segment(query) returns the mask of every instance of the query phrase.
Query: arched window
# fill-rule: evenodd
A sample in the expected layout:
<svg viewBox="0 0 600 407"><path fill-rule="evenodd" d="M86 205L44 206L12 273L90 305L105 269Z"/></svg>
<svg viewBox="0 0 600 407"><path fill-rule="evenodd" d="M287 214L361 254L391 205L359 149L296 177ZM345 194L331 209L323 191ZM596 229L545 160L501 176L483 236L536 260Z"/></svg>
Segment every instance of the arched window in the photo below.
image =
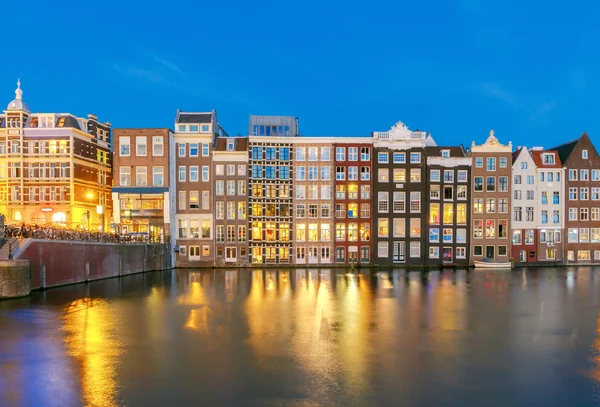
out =
<svg viewBox="0 0 600 407"><path fill-rule="evenodd" d="M67 220L65 214L61 212L57 212L52 215L52 223L60 224L65 225Z"/></svg>

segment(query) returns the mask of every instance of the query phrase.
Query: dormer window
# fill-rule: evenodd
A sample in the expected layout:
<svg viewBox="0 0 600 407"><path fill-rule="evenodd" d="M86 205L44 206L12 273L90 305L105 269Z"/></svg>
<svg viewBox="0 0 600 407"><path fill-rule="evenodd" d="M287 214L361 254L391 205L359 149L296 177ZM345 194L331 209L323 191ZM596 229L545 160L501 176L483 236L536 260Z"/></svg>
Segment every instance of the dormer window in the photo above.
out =
<svg viewBox="0 0 600 407"><path fill-rule="evenodd" d="M209 132L209 125L202 125L201 130L203 132Z"/></svg>
<svg viewBox="0 0 600 407"><path fill-rule="evenodd" d="M543 163L547 165L555 164L555 159L554 154L544 154L543 157Z"/></svg>
<svg viewBox="0 0 600 407"><path fill-rule="evenodd" d="M234 144L235 144L233 140L228 140L227 143L227 151L233 151L234 149Z"/></svg>
<svg viewBox="0 0 600 407"><path fill-rule="evenodd" d="M30 127L32 128L34 128L38 127L38 119L39 118L36 117L32 118L32 119L30 123Z"/></svg>
<svg viewBox="0 0 600 407"><path fill-rule="evenodd" d="M185 125L178 125L178 132L186 132L187 130L187 126Z"/></svg>
<svg viewBox="0 0 600 407"><path fill-rule="evenodd" d="M197 125L190 125L189 128L189 132L198 132L199 130L199 126Z"/></svg>
<svg viewBox="0 0 600 407"><path fill-rule="evenodd" d="M588 150L582 150L582 159L588 159Z"/></svg>
<svg viewBox="0 0 600 407"><path fill-rule="evenodd" d="M441 153L441 157L444 158L449 158L450 156L450 150L442 150Z"/></svg>
<svg viewBox="0 0 600 407"><path fill-rule="evenodd" d="M57 124L57 127L63 127L65 122L65 117L60 117Z"/></svg>

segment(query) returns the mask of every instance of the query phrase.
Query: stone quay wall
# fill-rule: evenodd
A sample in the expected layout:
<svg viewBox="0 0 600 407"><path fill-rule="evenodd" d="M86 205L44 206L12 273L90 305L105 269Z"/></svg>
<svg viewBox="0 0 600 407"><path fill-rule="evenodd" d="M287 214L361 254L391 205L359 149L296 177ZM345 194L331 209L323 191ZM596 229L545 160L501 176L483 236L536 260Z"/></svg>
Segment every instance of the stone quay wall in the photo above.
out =
<svg viewBox="0 0 600 407"><path fill-rule="evenodd" d="M0 299L15 298L26 296L30 294L31 290L30 265L27 260L0 260Z"/></svg>
<svg viewBox="0 0 600 407"><path fill-rule="evenodd" d="M16 260L28 260L31 268L31 290L47 288L108 278L144 272L171 269L170 245L166 244L152 243L133 243L123 244L88 242L56 241L37 239L27 239L29 240L15 255Z"/></svg>

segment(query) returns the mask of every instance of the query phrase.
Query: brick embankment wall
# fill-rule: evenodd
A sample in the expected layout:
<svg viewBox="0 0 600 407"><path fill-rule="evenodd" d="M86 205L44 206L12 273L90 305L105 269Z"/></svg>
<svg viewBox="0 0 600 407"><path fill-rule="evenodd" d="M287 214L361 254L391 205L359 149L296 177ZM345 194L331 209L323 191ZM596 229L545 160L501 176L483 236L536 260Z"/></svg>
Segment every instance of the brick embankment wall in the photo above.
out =
<svg viewBox="0 0 600 407"><path fill-rule="evenodd" d="M29 260L31 267L31 290L77 283L149 271L171 269L169 245L163 244L121 244L38 240L34 239L16 255L17 259L24 259Z"/></svg>
<svg viewBox="0 0 600 407"><path fill-rule="evenodd" d="M26 296L30 294L31 290L30 265L27 260L0 260L0 299L15 298Z"/></svg>

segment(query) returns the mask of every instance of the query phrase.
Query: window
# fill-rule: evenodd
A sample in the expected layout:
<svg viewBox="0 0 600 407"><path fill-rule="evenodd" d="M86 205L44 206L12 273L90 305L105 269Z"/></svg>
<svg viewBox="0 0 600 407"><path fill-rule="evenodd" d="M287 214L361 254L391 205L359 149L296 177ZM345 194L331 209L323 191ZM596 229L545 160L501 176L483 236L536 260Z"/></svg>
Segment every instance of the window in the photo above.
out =
<svg viewBox="0 0 600 407"><path fill-rule="evenodd" d="M453 200L453 187L451 186L444 186L443 191L443 199L446 200Z"/></svg>
<svg viewBox="0 0 600 407"><path fill-rule="evenodd" d="M514 221L522 221L522 207L515 207L514 210Z"/></svg>
<svg viewBox="0 0 600 407"><path fill-rule="evenodd" d="M534 211L533 207L526 207L526 221L533 221L534 219Z"/></svg>
<svg viewBox="0 0 600 407"><path fill-rule="evenodd" d="M580 221L588 221L589 219L589 208L580 208Z"/></svg>
<svg viewBox="0 0 600 407"><path fill-rule="evenodd" d="M329 147L321 147L321 161L330 161L331 159L331 148Z"/></svg>
<svg viewBox="0 0 600 407"><path fill-rule="evenodd" d="M477 177L474 177L474 191L477 192L483 192L483 177L479 176L475 176Z"/></svg>
<svg viewBox="0 0 600 407"><path fill-rule="evenodd" d="M147 137L145 136L136 136L136 156L146 156L147 154Z"/></svg>
<svg viewBox="0 0 600 407"><path fill-rule="evenodd" d="M136 167L136 186L147 186L147 167L143 166L140 166Z"/></svg>
<svg viewBox="0 0 600 407"><path fill-rule="evenodd" d="M331 186L329 185L321 185L321 199L326 200L332 199L331 198Z"/></svg>
<svg viewBox="0 0 600 407"><path fill-rule="evenodd" d="M580 228L579 231L579 242L584 243L590 242L589 241L589 228Z"/></svg>
<svg viewBox="0 0 600 407"><path fill-rule="evenodd" d="M528 165L527 167L527 162L521 162L521 169L527 169Z"/></svg>
<svg viewBox="0 0 600 407"><path fill-rule="evenodd" d="M345 167L341 166L337 166L339 167L336 167L336 180L345 180Z"/></svg>
<svg viewBox="0 0 600 407"><path fill-rule="evenodd" d="M189 156L192 157L198 157L199 151L198 143L190 143L189 146Z"/></svg>
<svg viewBox="0 0 600 407"><path fill-rule="evenodd" d="M548 211L546 210L542 210L541 218L541 222L544 224L547 224L548 222Z"/></svg>
<svg viewBox="0 0 600 407"><path fill-rule="evenodd" d="M220 196L224 195L224 181L222 180L217 180L215 186L215 195Z"/></svg>
<svg viewBox="0 0 600 407"><path fill-rule="evenodd" d="M345 161L345 147L336 147L336 161Z"/></svg>
<svg viewBox="0 0 600 407"><path fill-rule="evenodd" d="M361 180L370 180L370 167L364 166L362 166L361 169Z"/></svg>
<svg viewBox="0 0 600 407"><path fill-rule="evenodd" d="M198 166L190 166L189 169L189 178L190 182L193 182L198 181Z"/></svg>
<svg viewBox="0 0 600 407"><path fill-rule="evenodd" d="M418 213L421 211L420 206L420 192L416 191L412 191L410 194L410 212L413 213Z"/></svg>
<svg viewBox="0 0 600 407"><path fill-rule="evenodd" d="M499 192L508 192L508 177L502 176L498 178L498 183L499 183L498 187Z"/></svg>
<svg viewBox="0 0 600 407"><path fill-rule="evenodd" d="M569 190L569 200L577 200L577 188L575 187L570 187Z"/></svg>
<svg viewBox="0 0 600 407"><path fill-rule="evenodd" d="M452 243L453 239L453 230L451 229L445 229L447 228L443 229L443 242L446 243Z"/></svg>
<svg viewBox="0 0 600 407"><path fill-rule="evenodd" d="M534 185L534 177L535 176L529 175L526 177L526 181L528 185ZM543 174L542 172L541 174Z"/></svg>
<svg viewBox="0 0 600 407"><path fill-rule="evenodd" d="M569 221L576 221L577 219L577 208L569 208Z"/></svg>
<svg viewBox="0 0 600 407"><path fill-rule="evenodd" d="M465 182L469 181L467 179L468 172L465 170L458 170L457 173L457 181L460 182Z"/></svg>
<svg viewBox="0 0 600 407"><path fill-rule="evenodd" d="M486 219L485 223L485 227L486 239L493 239L496 237L495 220L491 219Z"/></svg>
<svg viewBox="0 0 600 407"><path fill-rule="evenodd" d="M314 204L309 204L308 207L308 217L311 218L317 218L318 216L318 205Z"/></svg>
<svg viewBox="0 0 600 407"><path fill-rule="evenodd" d="M589 188L585 187L586 188L581 187L583 188L580 188L580 200L588 200L589 196Z"/></svg>
<svg viewBox="0 0 600 407"><path fill-rule="evenodd" d="M495 171L496 169L496 159L493 157L487 157L486 160L486 170L489 171Z"/></svg>
<svg viewBox="0 0 600 407"><path fill-rule="evenodd" d="M131 184L131 171L130 167L120 167L120 186L130 186Z"/></svg>
<svg viewBox="0 0 600 407"><path fill-rule="evenodd" d="M410 221L410 237L420 237L421 235L421 224L420 226L421 219L419 218L411 218Z"/></svg>
<svg viewBox="0 0 600 407"><path fill-rule="evenodd" d="M403 238L406 236L405 227L405 219L403 218L394 218L393 221L393 237L398 238Z"/></svg>
<svg viewBox="0 0 600 407"><path fill-rule="evenodd" d="M153 185L156 186L163 186L164 184L164 170L162 166L158 166L160 167L153 167Z"/></svg>
<svg viewBox="0 0 600 407"><path fill-rule="evenodd" d="M318 167L314 166L310 166L309 168L308 166L308 180L318 180ZM268 175L267 178L269 178ZM303 168L305 167L300 167ZM350 180L350 175L349 178Z"/></svg>
<svg viewBox="0 0 600 407"><path fill-rule="evenodd" d="M187 192L185 191L179 191L178 194L178 206L179 210L183 210L187 209L187 198L186 200L187 194L186 196Z"/></svg>
<svg viewBox="0 0 600 407"><path fill-rule="evenodd" d="M348 180L358 180L358 167L356 166L352 166L348 167Z"/></svg>
<svg viewBox="0 0 600 407"><path fill-rule="evenodd" d="M450 170L445 170L444 173L444 182L447 183L453 183L454 181L454 171Z"/></svg>
<svg viewBox="0 0 600 407"><path fill-rule="evenodd" d="M430 188L430 199L436 199L434 200L440 199L440 186L438 185L431 185Z"/></svg>
<svg viewBox="0 0 600 407"><path fill-rule="evenodd" d="M370 186L368 185L361 185L361 199L365 200L369 200L370 198Z"/></svg>
<svg viewBox="0 0 600 407"><path fill-rule="evenodd" d="M582 150L582 159L588 159L588 150Z"/></svg>
<svg viewBox="0 0 600 407"><path fill-rule="evenodd" d="M163 156L163 137L152 137L153 151L153 156Z"/></svg>
<svg viewBox="0 0 600 407"><path fill-rule="evenodd" d="M406 174L405 169L394 168L393 171L393 181L396 183L402 183L406 182Z"/></svg>
<svg viewBox="0 0 600 407"><path fill-rule="evenodd" d="M379 193L378 191L378 212L381 213L387 213L389 209L388 207L389 203L389 193L380 191Z"/></svg>
<svg viewBox="0 0 600 407"><path fill-rule="evenodd" d="M202 146L202 156L205 157L209 155L209 144L207 143L203 143Z"/></svg>
<svg viewBox="0 0 600 407"><path fill-rule="evenodd" d="M389 256L388 251L388 243L386 242L378 242L378 247L377 251L379 259L380 258L386 258Z"/></svg>
<svg viewBox="0 0 600 407"><path fill-rule="evenodd" d="M321 180L325 181L329 181L331 178L330 172L331 168L332 167L326 166L322 166L321 169ZM281 174L281 168L280 170L280 174ZM280 178L282 178L281 175L280 176Z"/></svg>
<svg viewBox="0 0 600 407"><path fill-rule="evenodd" d="M318 147L308 147L308 161L318 161Z"/></svg>
<svg viewBox="0 0 600 407"><path fill-rule="evenodd" d="M591 172L591 180L594 181L600 181L600 170L598 169L592 169ZM558 176L558 173L557 174ZM557 180L558 182L558 179Z"/></svg>
<svg viewBox="0 0 600 407"><path fill-rule="evenodd" d="M421 170L418 168L412 168L410 171L411 182L421 182Z"/></svg>
<svg viewBox="0 0 600 407"><path fill-rule="evenodd" d="M120 151L120 155L123 156L130 156L130 137L119 137ZM6 152L6 144L4 144L4 151L1 153L3 154L7 153ZM29 154L33 154L33 152L30 147L30 149Z"/></svg>
<svg viewBox="0 0 600 407"><path fill-rule="evenodd" d="M235 181L231 180L228 180L227 183L227 195L230 196L234 196L236 191L236 186Z"/></svg>
<svg viewBox="0 0 600 407"><path fill-rule="evenodd" d="M578 236L578 231L580 231L576 228L569 228L568 231L568 242L571 243L576 243L579 241Z"/></svg>
<svg viewBox="0 0 600 407"><path fill-rule="evenodd" d="M238 181L238 195L243 196L245 196L247 193L246 182L247 181L242 180Z"/></svg>
<svg viewBox="0 0 600 407"><path fill-rule="evenodd" d="M577 181L577 170L575 169L570 169L569 172L569 180L572 181Z"/></svg>
<svg viewBox="0 0 600 407"><path fill-rule="evenodd" d="M430 247L429 250L429 258L434 259L438 259L439 257L439 247Z"/></svg>
<svg viewBox="0 0 600 407"><path fill-rule="evenodd" d="M482 198L476 198L472 201L474 202L473 212L476 213L483 213L484 211L483 205L484 201L484 199Z"/></svg>
<svg viewBox="0 0 600 407"><path fill-rule="evenodd" d="M379 154L378 152L378 163L389 163L389 155L388 153L384 153L380 152Z"/></svg>
<svg viewBox="0 0 600 407"><path fill-rule="evenodd" d="M331 233L330 224L321 224L321 241L327 242L331 241Z"/></svg>
<svg viewBox="0 0 600 407"><path fill-rule="evenodd" d="M508 199L506 198L502 198L498 199L498 212L501 213L507 213L508 211Z"/></svg>
<svg viewBox="0 0 600 407"><path fill-rule="evenodd" d="M514 184L521 184L521 175L515 175L514 178Z"/></svg>
<svg viewBox="0 0 600 407"><path fill-rule="evenodd" d="M496 180L496 178L494 177L486 177L486 192L494 192L496 189L496 184L495 186Z"/></svg>
<svg viewBox="0 0 600 407"><path fill-rule="evenodd" d="M296 188L296 199L306 199L306 186L304 185L297 185Z"/></svg>
<svg viewBox="0 0 600 407"><path fill-rule="evenodd" d="M345 241L346 239L346 234L345 227L346 225L342 223L337 223L336 225L335 223L336 233L336 241Z"/></svg>
<svg viewBox="0 0 600 407"><path fill-rule="evenodd" d="M369 161L370 159L370 147L361 147L361 161Z"/></svg>
<svg viewBox="0 0 600 407"><path fill-rule="evenodd" d="M410 257L413 258L419 258L420 256L420 242L412 242L411 240L410 245Z"/></svg>
<svg viewBox="0 0 600 407"><path fill-rule="evenodd" d="M348 147L348 161L358 161L358 147Z"/></svg>
<svg viewBox="0 0 600 407"><path fill-rule="evenodd" d="M476 167L478 168L482 168L483 166L483 158L481 157L476 157Z"/></svg>
<svg viewBox="0 0 600 407"><path fill-rule="evenodd" d="M443 207L443 223L446 224L453 224L453 213L454 211L453 204L444 204Z"/></svg>
<svg viewBox="0 0 600 407"><path fill-rule="evenodd" d="M467 209L467 204L457 204L456 207L456 224L459 225L466 225Z"/></svg>
<svg viewBox="0 0 600 407"><path fill-rule="evenodd" d="M473 247L473 255L476 256L483 256L483 246L479 245Z"/></svg>
<svg viewBox="0 0 600 407"><path fill-rule="evenodd" d="M345 218L346 216L346 205L344 204L336 204L336 218Z"/></svg>
<svg viewBox="0 0 600 407"><path fill-rule="evenodd" d="M438 203L431 203L430 206L430 210L429 223L433 225L441 224L440 223L440 204Z"/></svg>
<svg viewBox="0 0 600 407"><path fill-rule="evenodd" d="M389 182L389 169L385 168L379 168L378 171L378 181L381 182Z"/></svg>
<svg viewBox="0 0 600 407"><path fill-rule="evenodd" d="M559 193L558 191L554 191L553 194L553 204L555 204L555 205L560 203Z"/></svg>
<svg viewBox="0 0 600 407"><path fill-rule="evenodd" d="M430 173L430 182L440 182L440 170L431 170Z"/></svg>
<svg viewBox="0 0 600 407"><path fill-rule="evenodd" d="M187 238L187 229L188 221L185 219L180 219L178 222L179 238Z"/></svg>
<svg viewBox="0 0 600 407"><path fill-rule="evenodd" d="M406 157L405 153L401 153L395 152L393 154L393 163L398 164L402 164L406 163Z"/></svg>

